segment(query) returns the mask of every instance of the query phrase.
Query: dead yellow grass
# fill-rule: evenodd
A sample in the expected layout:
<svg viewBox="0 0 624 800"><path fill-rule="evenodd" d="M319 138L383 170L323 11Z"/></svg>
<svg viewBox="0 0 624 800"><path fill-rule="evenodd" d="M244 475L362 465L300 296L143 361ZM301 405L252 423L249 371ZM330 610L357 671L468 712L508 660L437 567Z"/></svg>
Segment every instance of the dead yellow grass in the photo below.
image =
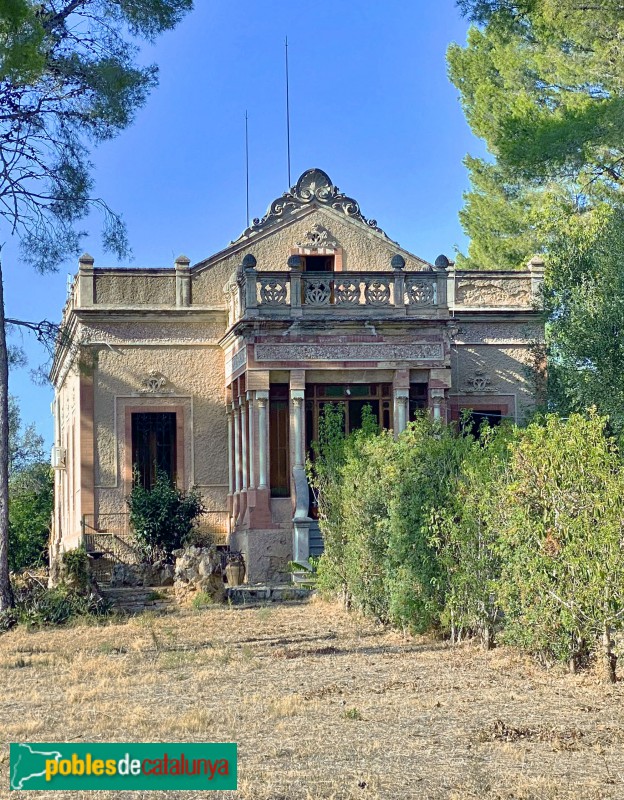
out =
<svg viewBox="0 0 624 800"><path fill-rule="evenodd" d="M409 798L461 800L614 800L624 798L624 683L605 688L590 674L575 676L546 671L514 651L502 647L488 654L468 644L457 648L427 638L407 639L317 600L306 605L253 608L212 607L201 611L184 610L160 617L148 614L120 623L28 632L21 628L0 637L0 717L4 736L0 754L0 798L8 797L8 741L237 741L239 746L239 792L206 794L207 800L229 797L239 800L387 800ZM110 792L74 793L76 800L113 800ZM25 792L23 798L62 800L59 792ZM163 794L125 793L129 800L159 799ZM206 800L195 793L171 792L167 797Z"/></svg>

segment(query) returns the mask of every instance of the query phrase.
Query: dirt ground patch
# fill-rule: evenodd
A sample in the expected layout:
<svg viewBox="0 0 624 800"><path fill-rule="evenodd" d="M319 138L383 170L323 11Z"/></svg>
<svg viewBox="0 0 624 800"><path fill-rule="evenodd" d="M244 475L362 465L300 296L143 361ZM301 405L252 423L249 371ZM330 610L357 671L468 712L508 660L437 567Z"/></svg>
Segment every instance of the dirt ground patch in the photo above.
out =
<svg viewBox="0 0 624 800"><path fill-rule="evenodd" d="M546 670L506 647L487 653L469 644L455 647L426 638L406 639L320 600L308 604L178 611L164 616L145 614L121 623L26 632L22 627L0 637L0 721L3 731L0 753L0 798L8 797L8 741L237 741L239 746L239 792L206 792L205 799L270 800L386 800L410 798L462 800L550 800L554 798L593 800L624 799L624 684L603 687L591 673L576 677ZM24 799L61 800L61 792L21 792ZM76 792L71 798L110 800L112 792ZM127 793L128 800L162 799L163 793ZM205 800L199 792L170 792L166 797Z"/></svg>

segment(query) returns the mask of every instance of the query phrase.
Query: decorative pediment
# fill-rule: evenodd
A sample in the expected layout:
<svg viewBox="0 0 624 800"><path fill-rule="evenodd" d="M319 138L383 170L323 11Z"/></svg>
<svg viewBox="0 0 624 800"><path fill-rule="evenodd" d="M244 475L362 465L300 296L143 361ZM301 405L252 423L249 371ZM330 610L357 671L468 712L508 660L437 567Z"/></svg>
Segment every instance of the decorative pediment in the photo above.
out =
<svg viewBox="0 0 624 800"><path fill-rule="evenodd" d="M324 171L315 168L308 170L301 175L294 187L277 199L273 201L264 217L254 219L251 226L244 231L239 240L260 232L286 219L297 210L314 203L323 206L329 207L361 222L371 229L385 236L387 235L377 226L376 220L364 218L356 200L343 194Z"/></svg>
<svg viewBox="0 0 624 800"><path fill-rule="evenodd" d="M170 393L169 382L167 378L160 372L153 370L141 381L141 388L139 389L139 393L162 394Z"/></svg>

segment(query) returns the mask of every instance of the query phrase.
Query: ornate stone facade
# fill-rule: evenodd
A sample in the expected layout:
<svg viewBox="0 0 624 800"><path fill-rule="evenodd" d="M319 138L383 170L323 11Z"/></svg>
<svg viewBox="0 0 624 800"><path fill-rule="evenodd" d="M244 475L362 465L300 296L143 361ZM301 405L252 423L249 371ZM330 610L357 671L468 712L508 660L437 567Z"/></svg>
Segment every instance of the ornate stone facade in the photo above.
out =
<svg viewBox="0 0 624 800"><path fill-rule="evenodd" d="M305 455L318 432L318 417L327 401L342 403L349 428L357 427L364 405L369 405L381 424L400 433L419 408L450 422L468 408L490 418L507 417L521 422L536 404L531 367L544 333L537 302L543 267L535 258L524 272L461 272L443 256L433 265L398 246L320 169L309 170L234 242L217 254L194 265L181 255L171 269L99 269L84 255L64 311L64 321L78 345L58 350L52 372L55 389L56 500L52 555L88 540L90 530L99 537L129 534L126 501L138 462L163 460L179 487L198 486L207 509L199 530L205 538L245 553L248 581L284 578L288 560L305 561L322 543L305 475Z"/></svg>

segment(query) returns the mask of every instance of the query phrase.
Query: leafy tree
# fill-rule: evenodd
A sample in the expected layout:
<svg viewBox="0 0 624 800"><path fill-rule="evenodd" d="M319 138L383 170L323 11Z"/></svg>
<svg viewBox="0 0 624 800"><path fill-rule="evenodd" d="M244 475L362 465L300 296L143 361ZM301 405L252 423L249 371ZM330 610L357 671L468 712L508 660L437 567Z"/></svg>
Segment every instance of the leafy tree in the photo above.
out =
<svg viewBox="0 0 624 800"><path fill-rule="evenodd" d="M443 621L450 631L451 642L459 642L463 636L480 635L486 650L494 644L495 627L499 619L500 609L496 596L496 588L500 577L501 563L496 549L498 530L492 523L492 515L498 501L499 483L503 478L509 451L509 445L514 435L511 426L492 428L483 425L477 437L470 437L470 446L465 452L458 479L447 501L434 516L432 541L436 543L440 553L440 560L447 575L447 585Z"/></svg>
<svg viewBox="0 0 624 800"><path fill-rule="evenodd" d="M457 257L465 265L483 268L519 268L537 251L546 255L545 301L548 318L549 400L552 408L566 414L593 406L611 415L615 429L624 430L621 380L622 355L618 348L624 250L621 228L624 212L624 61L619 57L624 40L624 5L610 0L587 3L582 0L463 0L458 6L480 27L471 27L466 48L453 44L448 51L449 74L460 92L463 107L474 133L484 139L493 159L467 159L472 187L466 196L460 220L471 239L467 257Z"/></svg>
<svg viewBox="0 0 624 800"><path fill-rule="evenodd" d="M38 434L34 422L24 429L22 425L21 416L17 399L10 394L9 399L9 476L14 476L30 467L46 462L43 446L44 442L42 435Z"/></svg>
<svg viewBox="0 0 624 800"><path fill-rule="evenodd" d="M576 665L598 636L602 638L605 674L609 681L615 681L616 657L614 653L612 635L624 626L624 551L621 544L624 513L624 468L615 443L606 434L606 419L592 413L589 418L573 414L566 423L552 414L547 417L544 424L530 424L512 448L508 475L498 486L498 499L492 511L492 524L499 533L498 547L502 565L498 594L506 615L505 639L530 650Z"/></svg>
<svg viewBox="0 0 624 800"><path fill-rule="evenodd" d="M173 551L181 547L191 532L195 521L205 510L197 490L193 487L187 494L175 487L166 472L158 471L156 480L151 489L145 489L136 476L132 491L127 501L130 512L130 521L137 542L146 560L151 563L161 559L170 559Z"/></svg>
<svg viewBox="0 0 624 800"><path fill-rule="evenodd" d="M35 463L27 466L11 477L9 487L9 566L12 571L17 572L30 567L34 567L47 563L49 538L54 498L54 486L52 472L48 464L42 463Z"/></svg>
<svg viewBox="0 0 624 800"><path fill-rule="evenodd" d="M433 533L435 520L440 508L449 502L455 490L462 463L471 446L468 438L457 435L452 427L430 419L429 415L423 415L408 426L398 439L394 464L396 479L389 505L389 530L385 566L389 595L389 618L395 625L418 632L423 632L439 625L448 587L447 574L440 556L439 543Z"/></svg>
<svg viewBox="0 0 624 800"><path fill-rule="evenodd" d="M7 0L0 9L0 152L0 227L20 237L24 260L42 271L56 267L66 255L78 252L82 232L76 226L92 207L104 213L104 245L121 256L128 248L122 220L94 195L88 155L90 146L115 136L129 124L156 81L156 67L137 64L137 44L172 28L192 6L192 0ZM1 268L0 264L0 611L12 605L8 569L8 364Z"/></svg>
<svg viewBox="0 0 624 800"><path fill-rule="evenodd" d="M327 403L323 408L319 420L319 441L312 443L313 458L306 463L306 472L318 507L319 523L324 537L324 553L319 563L318 576L319 588L324 591L340 593L345 603L349 604L348 584L344 566L344 552L345 546L342 469L346 460L345 445L345 437L344 408L342 404Z"/></svg>
<svg viewBox="0 0 624 800"><path fill-rule="evenodd" d="M381 431L369 407L365 406L362 429L353 432L345 442L345 461L341 471L341 499L344 578L350 603L366 614L384 622L390 620L388 586L386 564L389 533L389 502L397 479L395 442L391 431Z"/></svg>

